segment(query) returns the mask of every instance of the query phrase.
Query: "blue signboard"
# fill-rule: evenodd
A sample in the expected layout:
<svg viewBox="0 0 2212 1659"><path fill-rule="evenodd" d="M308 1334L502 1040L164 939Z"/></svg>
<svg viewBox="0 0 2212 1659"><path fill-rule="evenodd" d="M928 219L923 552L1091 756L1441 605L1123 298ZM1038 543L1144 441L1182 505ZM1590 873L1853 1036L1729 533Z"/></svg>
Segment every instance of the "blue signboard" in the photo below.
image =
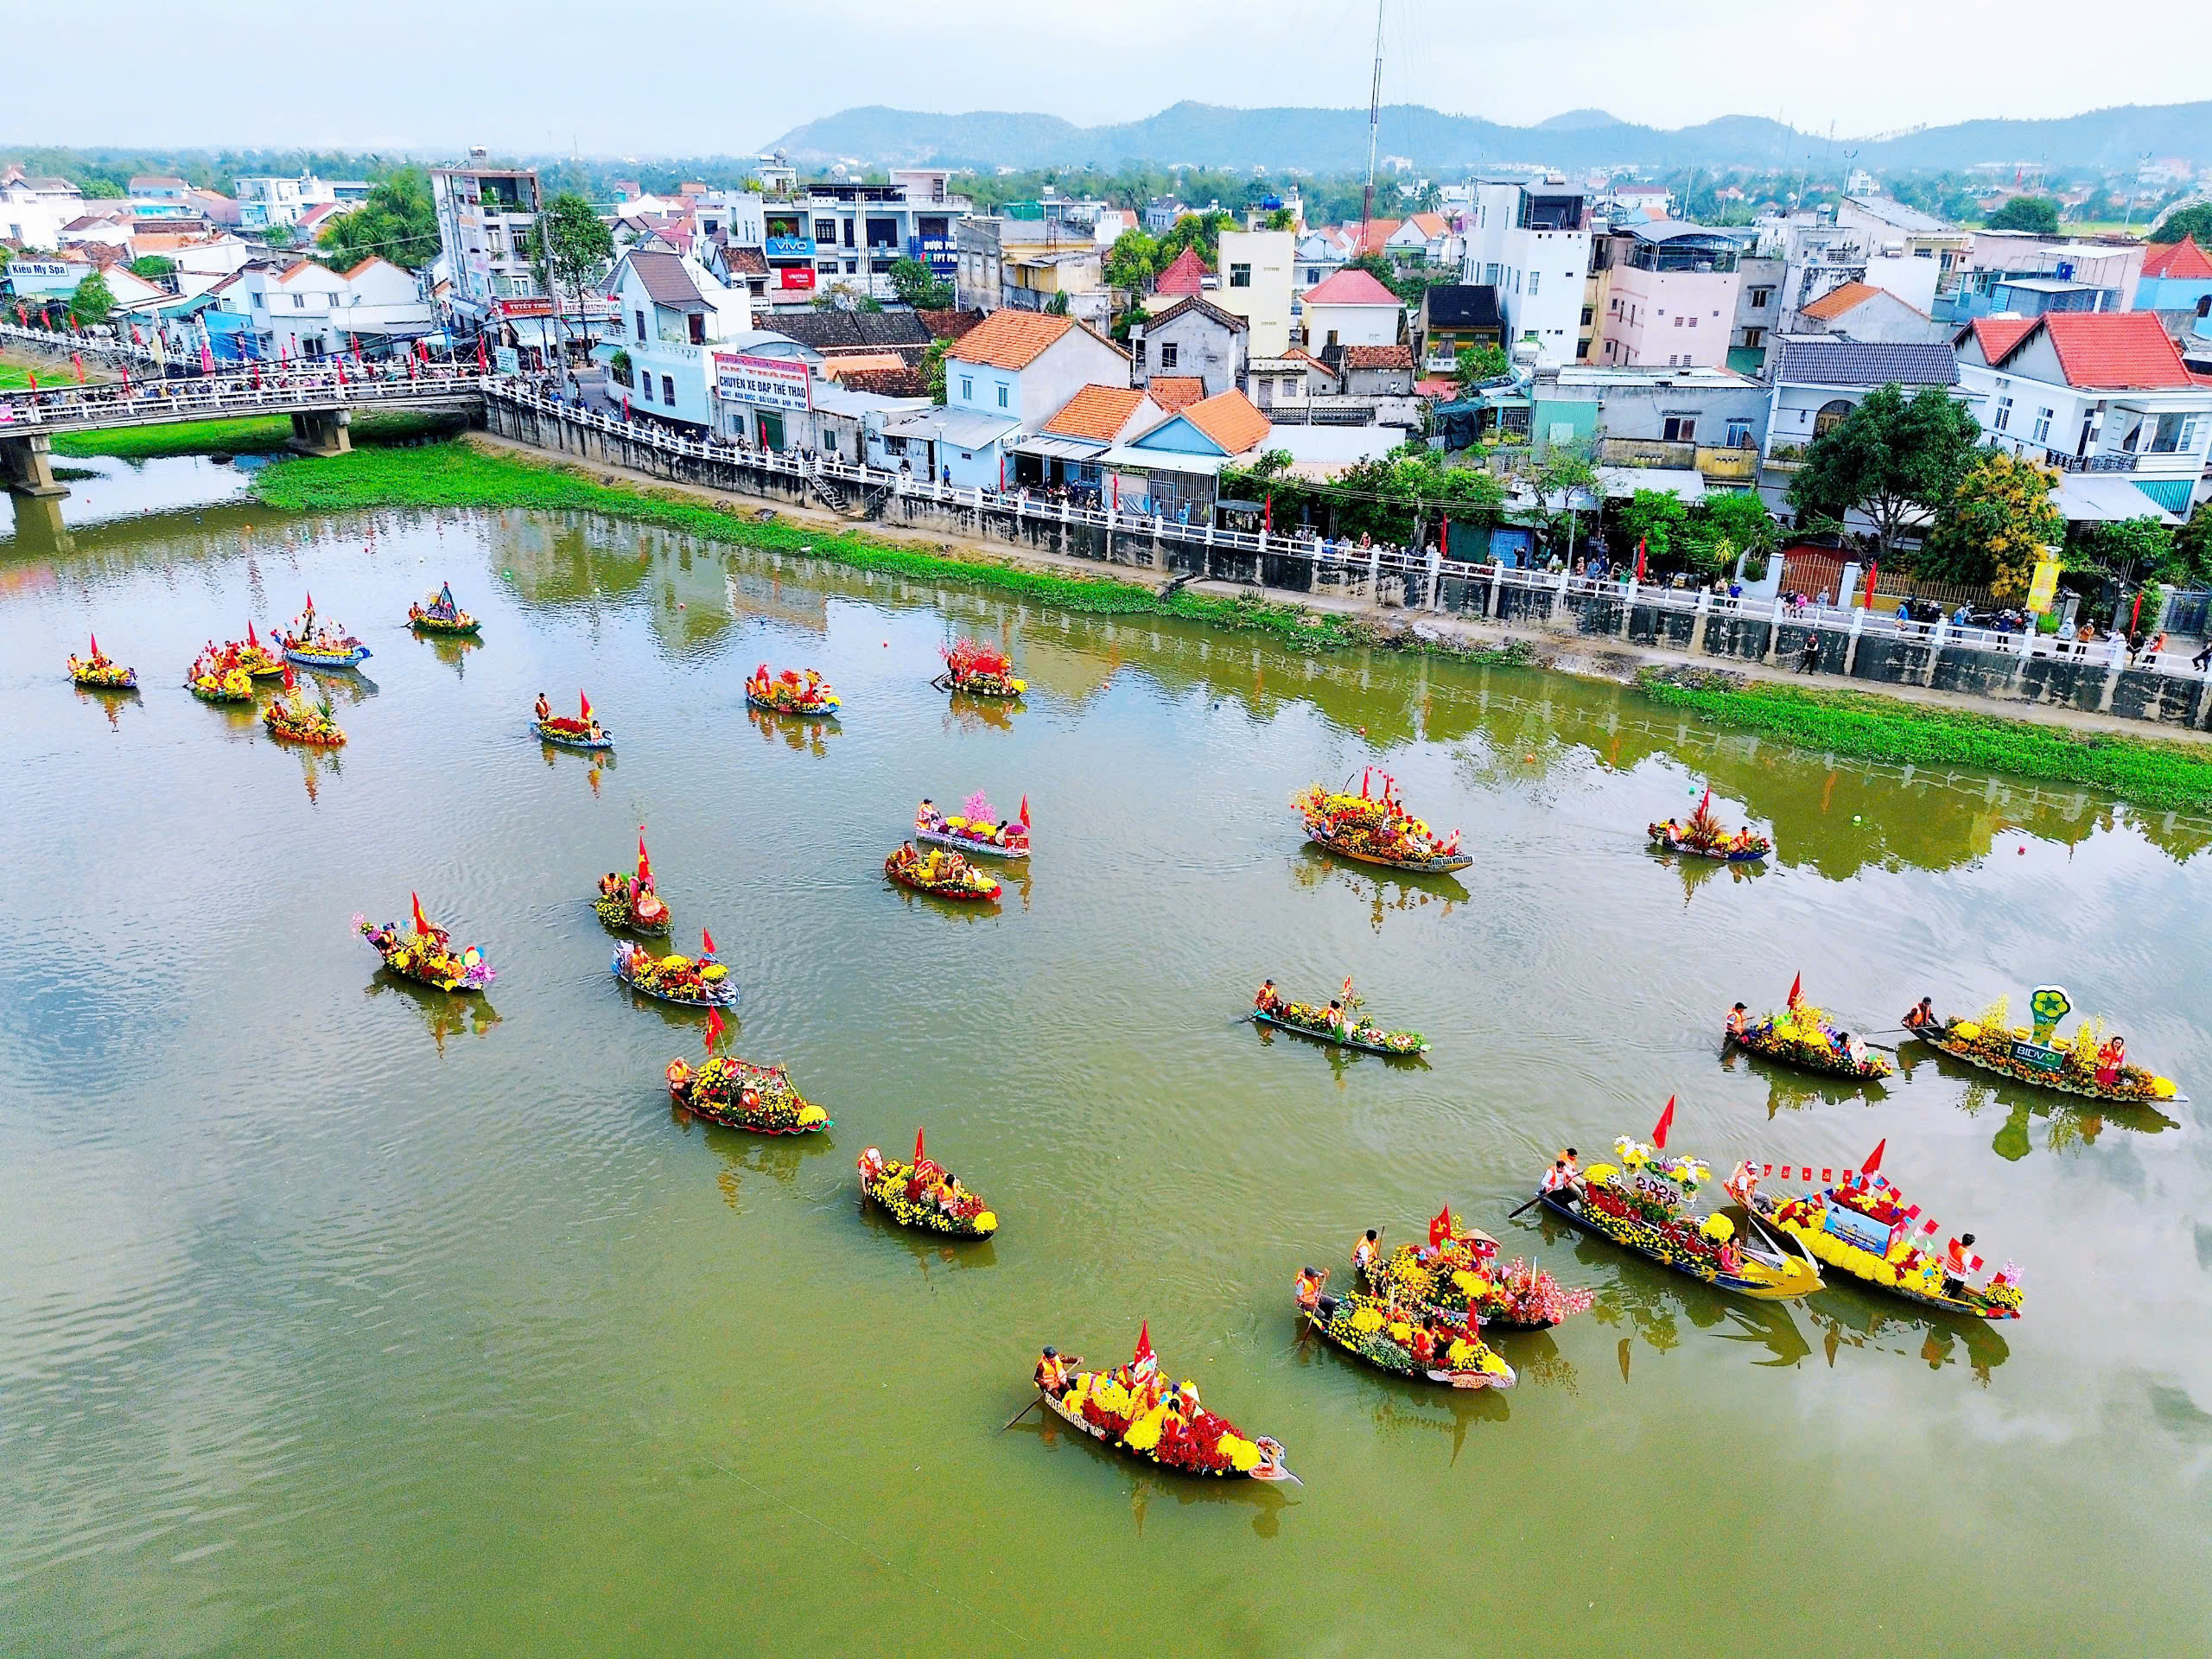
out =
<svg viewBox="0 0 2212 1659"><path fill-rule="evenodd" d="M810 237L771 234L764 238L764 252L768 257L813 257L817 251L816 241Z"/></svg>
<svg viewBox="0 0 2212 1659"><path fill-rule="evenodd" d="M957 264L957 246L955 238L911 236L906 242L908 257L925 264L936 275L947 277L956 274Z"/></svg>

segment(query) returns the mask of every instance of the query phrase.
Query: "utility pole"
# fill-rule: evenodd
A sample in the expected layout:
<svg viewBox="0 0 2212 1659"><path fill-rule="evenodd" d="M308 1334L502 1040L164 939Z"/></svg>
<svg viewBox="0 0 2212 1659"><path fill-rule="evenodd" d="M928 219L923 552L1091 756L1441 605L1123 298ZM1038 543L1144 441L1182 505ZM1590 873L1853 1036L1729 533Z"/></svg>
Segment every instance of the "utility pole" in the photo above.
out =
<svg viewBox="0 0 2212 1659"><path fill-rule="evenodd" d="M1363 202L1361 232L1361 252L1364 251L1370 222L1377 159L1380 85L1382 69L1383 30L1383 0L1377 0L1377 16L1375 54L1370 93L1370 140Z"/></svg>

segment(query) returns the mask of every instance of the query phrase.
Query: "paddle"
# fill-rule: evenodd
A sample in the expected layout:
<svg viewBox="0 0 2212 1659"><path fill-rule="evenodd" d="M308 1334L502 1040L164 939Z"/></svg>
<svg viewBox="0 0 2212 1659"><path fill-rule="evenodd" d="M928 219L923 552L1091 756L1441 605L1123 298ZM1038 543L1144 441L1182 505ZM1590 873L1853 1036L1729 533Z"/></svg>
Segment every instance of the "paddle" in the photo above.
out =
<svg viewBox="0 0 2212 1659"><path fill-rule="evenodd" d="M1043 1402L1045 1396L1041 1391L1023 1409L1002 1427L1001 1433L1007 1432Z"/></svg>

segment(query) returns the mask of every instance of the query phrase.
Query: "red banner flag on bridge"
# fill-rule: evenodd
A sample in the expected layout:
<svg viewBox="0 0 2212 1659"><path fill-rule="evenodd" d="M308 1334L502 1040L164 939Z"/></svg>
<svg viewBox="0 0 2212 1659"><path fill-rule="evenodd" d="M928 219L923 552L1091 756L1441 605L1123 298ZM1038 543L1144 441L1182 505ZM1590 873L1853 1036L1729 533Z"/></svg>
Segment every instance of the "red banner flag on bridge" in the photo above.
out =
<svg viewBox="0 0 2212 1659"><path fill-rule="evenodd" d="M1645 580L1646 573L1646 538L1640 537L1638 541L1636 580L1640 583Z"/></svg>
<svg viewBox="0 0 2212 1659"><path fill-rule="evenodd" d="M1272 499L1271 495L1265 498L1263 501L1263 532L1272 531Z"/></svg>
<svg viewBox="0 0 2212 1659"><path fill-rule="evenodd" d="M214 363L211 347L204 342L200 347L200 359L203 374L213 375L215 371Z"/></svg>
<svg viewBox="0 0 2212 1659"><path fill-rule="evenodd" d="M29 389L32 394L36 394L39 390L39 384L35 372L27 371L29 384Z"/></svg>
<svg viewBox="0 0 2212 1659"><path fill-rule="evenodd" d="M483 342L480 335L476 342L476 353L479 372L486 371L488 366Z"/></svg>
<svg viewBox="0 0 2212 1659"><path fill-rule="evenodd" d="M1864 585L1863 608L1872 610L1879 560L1870 562Z"/></svg>
<svg viewBox="0 0 2212 1659"><path fill-rule="evenodd" d="M1676 1103L1675 1096L1670 1095L1665 1109L1655 1127L1652 1136L1653 1144L1656 1148L1663 1150L1674 1118Z"/></svg>
<svg viewBox="0 0 2212 1659"><path fill-rule="evenodd" d="M80 386L86 383L86 375L80 353L72 352L72 357L76 379Z"/></svg>

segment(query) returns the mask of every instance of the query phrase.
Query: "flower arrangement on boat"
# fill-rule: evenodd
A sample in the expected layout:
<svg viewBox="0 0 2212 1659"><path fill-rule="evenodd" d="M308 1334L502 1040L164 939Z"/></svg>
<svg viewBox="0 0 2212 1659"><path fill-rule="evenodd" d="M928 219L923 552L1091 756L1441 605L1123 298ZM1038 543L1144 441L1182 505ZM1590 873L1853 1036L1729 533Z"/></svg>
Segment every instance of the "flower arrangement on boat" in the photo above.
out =
<svg viewBox="0 0 2212 1659"><path fill-rule="evenodd" d="M101 690L120 690L136 688L136 670L118 664L104 654L99 646L95 634L90 638L89 656L81 659L73 653L67 659L67 668L71 680L79 686Z"/></svg>
<svg viewBox="0 0 2212 1659"><path fill-rule="evenodd" d="M802 671L785 669L772 676L766 664L760 664L746 684L746 698L753 706L777 713L826 715L836 712L841 702L818 672L811 668Z"/></svg>
<svg viewBox="0 0 2212 1659"><path fill-rule="evenodd" d="M942 898L963 901L987 901L997 899L1002 890L1001 882L969 863L960 854L933 848L925 854L917 850L911 843L905 843L887 858L883 870L887 878L901 885Z"/></svg>
<svg viewBox="0 0 2212 1659"><path fill-rule="evenodd" d="M957 815L940 812L926 797L919 804L915 817L915 838L918 842L1007 858L1026 858L1030 849L1030 817L1026 794L1022 797L1017 818L1010 820L999 817L982 790L969 795Z"/></svg>
<svg viewBox="0 0 2212 1659"><path fill-rule="evenodd" d="M409 626L423 632L452 634L472 634L480 631L480 624L468 613L458 607L448 583L442 583L439 588L409 607Z"/></svg>
<svg viewBox="0 0 2212 1659"><path fill-rule="evenodd" d="M205 665L203 661L196 662L188 674L185 683L193 695L206 702L219 703L252 702L256 696L252 677L244 667L216 668Z"/></svg>
<svg viewBox="0 0 2212 1659"><path fill-rule="evenodd" d="M670 1002L698 1007L731 1007L738 1001L738 987L728 979L726 966L716 960L710 932L702 932L703 950L696 959L676 952L657 957L651 949L627 940L616 944L612 962L612 971L625 984L642 993Z"/></svg>
<svg viewBox="0 0 2212 1659"><path fill-rule="evenodd" d="M1566 1288L1549 1273L1518 1257L1501 1268L1497 1242L1479 1230L1470 1230L1446 1206L1430 1224L1428 1243L1402 1244L1385 1256L1371 1257L1363 1275L1370 1292L1427 1316L1464 1325L1465 1312L1471 1306L1482 1323L1515 1328L1548 1328L1589 1308L1594 1299L1590 1290Z"/></svg>
<svg viewBox="0 0 2212 1659"><path fill-rule="evenodd" d="M253 696L251 680L281 676L286 665L262 647L250 621L246 641L228 641L219 647L211 640L203 647L187 672L186 685L204 700L213 702L248 701Z"/></svg>
<svg viewBox="0 0 2212 1659"><path fill-rule="evenodd" d="M1364 1004L1347 976L1338 996L1324 1007L1283 999L1274 989L1272 979L1264 982L1254 999L1254 1016L1258 1020L1313 1036L1332 1043L1395 1055L1414 1055L1427 1052L1429 1046L1421 1033L1410 1030L1385 1030L1362 1013Z"/></svg>
<svg viewBox="0 0 2212 1659"><path fill-rule="evenodd" d="M308 666L350 667L372 655L366 645L342 628L319 620L310 593L303 609L278 639L286 659Z"/></svg>
<svg viewBox="0 0 2212 1659"><path fill-rule="evenodd" d="M1056 1414L1109 1444L1164 1467L1194 1475L1274 1480L1290 1478L1281 1443L1265 1436L1243 1436L1230 1421L1205 1408L1193 1380L1165 1383L1149 1341L1147 1324L1141 1332L1133 1361L1108 1370L1078 1372L1063 1388L1047 1387L1044 1396Z"/></svg>
<svg viewBox="0 0 2212 1659"><path fill-rule="evenodd" d="M1747 1016L1740 1005L1729 1015L1726 1039L1754 1054L1809 1070L1869 1080L1890 1077L1892 1067L1883 1056L1869 1052L1864 1039L1837 1026L1825 1011L1802 999L1802 976L1794 980L1783 1008L1758 1017Z"/></svg>
<svg viewBox="0 0 2212 1659"><path fill-rule="evenodd" d="M1678 824L1672 817L1649 825L1647 834L1657 849L1724 861L1751 861L1763 858L1771 851L1771 842L1745 828L1731 833L1712 811L1711 791L1707 786L1697 809L1686 822Z"/></svg>
<svg viewBox="0 0 2212 1659"><path fill-rule="evenodd" d="M2009 997L2000 997L1974 1018L1917 1024L1911 1028L1923 1041L1976 1065L2038 1086L2118 1102L2171 1103L2187 1101L2174 1080L2134 1065L2127 1058L2126 1038L2109 1031L2101 1017L2085 1018L2068 1037L2059 1037L2055 1027L2073 1006L2062 987L2043 985L2031 995L2031 1027L2011 1024Z"/></svg>
<svg viewBox="0 0 2212 1659"><path fill-rule="evenodd" d="M967 1190L957 1178L926 1155L923 1131L918 1128L912 1162L887 1161L877 1147L866 1148L856 1164L864 1197L887 1211L903 1226L963 1237L988 1237L998 1230L998 1217L980 1196Z"/></svg>
<svg viewBox="0 0 2212 1659"><path fill-rule="evenodd" d="M447 931L427 921L417 898L410 893L411 928L404 931L394 922L374 927L359 912L353 918L353 928L376 948L386 968L397 974L446 991L481 992L496 976L476 946L471 944L456 950Z"/></svg>
<svg viewBox="0 0 2212 1659"><path fill-rule="evenodd" d="M822 1108L807 1101L796 1091L783 1065L760 1067L735 1057L714 1055L711 1046L721 1031L718 1009L709 1014L709 1058L695 1069L680 1058L671 1062L665 1075L671 1098L693 1113L728 1127L768 1135L791 1135L827 1130L834 1124Z"/></svg>
<svg viewBox="0 0 2212 1659"><path fill-rule="evenodd" d="M1819 1261L1874 1287L1914 1300L1990 1319L2018 1319L2024 1309L2024 1291L2018 1266L2009 1261L1979 1287L1971 1281L1985 1264L1971 1249L1975 1236L1969 1231L1950 1240L1941 1251L1932 1247L1942 1227L1877 1170L1886 1144L1878 1144L1860 1171L1844 1170L1840 1181L1825 1182L1810 1193L1783 1198L1756 1191L1758 1179L1772 1172L1771 1165L1745 1182L1749 1199L1764 1218L1802 1241ZM1811 1167L1802 1167L1799 1179L1818 1180ZM1793 1166L1783 1166L1780 1177L1789 1179Z"/></svg>
<svg viewBox="0 0 2212 1659"><path fill-rule="evenodd" d="M274 699L264 711L264 723L272 738L327 748L345 745L347 734L334 721L334 706L326 695L311 706L299 690L289 664L284 671L284 690L293 699L289 704L283 696Z"/></svg>
<svg viewBox="0 0 2212 1659"><path fill-rule="evenodd" d="M1465 1306L1455 1319L1446 1319L1432 1311L1409 1308L1388 1297L1356 1294L1342 1298L1323 1296L1301 1312L1326 1338L1382 1370L1464 1389L1512 1387L1517 1379L1511 1367L1479 1337L1480 1315L1471 1324Z"/></svg>
<svg viewBox="0 0 2212 1659"><path fill-rule="evenodd" d="M1395 779L1382 774L1380 792L1376 794L1372 768L1363 772L1360 792L1332 791L1314 782L1292 798L1302 817L1308 836L1318 844L1359 860L1404 868L1459 869L1471 864L1471 856L1459 852L1459 831L1440 836L1423 820L1409 813L1396 793Z"/></svg>
<svg viewBox="0 0 2212 1659"><path fill-rule="evenodd" d="M951 690L982 696L1013 698L1026 693L1027 681L1014 676L1011 659L1001 651L963 639L939 651L946 666L944 678Z"/></svg>
<svg viewBox="0 0 2212 1659"><path fill-rule="evenodd" d="M586 695L579 691L580 710L578 717L554 716L547 699L541 692L533 708L533 721L537 732L544 741L571 748L603 749L613 747L612 735L599 724Z"/></svg>
<svg viewBox="0 0 2212 1659"><path fill-rule="evenodd" d="M609 871L600 879L594 910L605 925L655 936L667 936L672 925L671 912L658 893L642 824L639 829L636 868L632 875Z"/></svg>

